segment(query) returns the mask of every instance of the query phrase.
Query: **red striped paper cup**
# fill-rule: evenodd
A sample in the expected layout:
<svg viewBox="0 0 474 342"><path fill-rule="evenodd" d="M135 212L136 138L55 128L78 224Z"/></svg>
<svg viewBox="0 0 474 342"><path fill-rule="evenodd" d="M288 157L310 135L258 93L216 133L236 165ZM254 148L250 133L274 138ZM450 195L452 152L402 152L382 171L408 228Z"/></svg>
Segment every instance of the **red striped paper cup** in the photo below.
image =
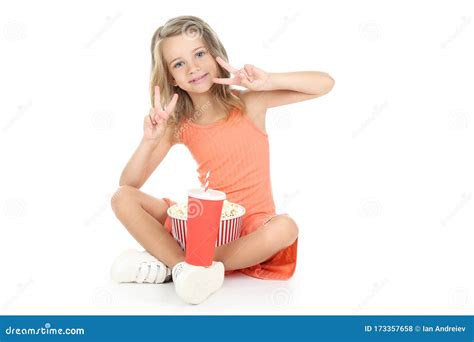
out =
<svg viewBox="0 0 474 342"><path fill-rule="evenodd" d="M245 214L245 207L238 205L239 209L239 214L235 216L227 218L221 218L218 234L216 242L216 247L224 245L237 239L240 237L243 217ZM168 208L167 214L171 219L171 231L174 238L179 244L182 250L186 250L186 234L187 230L186 219L179 218L178 216L173 215L173 208L178 205L176 204Z"/></svg>

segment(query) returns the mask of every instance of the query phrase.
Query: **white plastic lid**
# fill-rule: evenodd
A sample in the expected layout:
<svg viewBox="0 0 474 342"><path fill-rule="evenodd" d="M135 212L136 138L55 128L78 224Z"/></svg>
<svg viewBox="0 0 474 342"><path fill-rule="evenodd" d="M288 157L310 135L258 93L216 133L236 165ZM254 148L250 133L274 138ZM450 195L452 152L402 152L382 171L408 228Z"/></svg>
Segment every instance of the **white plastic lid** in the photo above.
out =
<svg viewBox="0 0 474 342"><path fill-rule="evenodd" d="M217 190L209 189L208 188L207 192L200 188L198 189L191 189L187 191L188 196L190 196L196 198L207 200L225 200L227 195L223 192Z"/></svg>

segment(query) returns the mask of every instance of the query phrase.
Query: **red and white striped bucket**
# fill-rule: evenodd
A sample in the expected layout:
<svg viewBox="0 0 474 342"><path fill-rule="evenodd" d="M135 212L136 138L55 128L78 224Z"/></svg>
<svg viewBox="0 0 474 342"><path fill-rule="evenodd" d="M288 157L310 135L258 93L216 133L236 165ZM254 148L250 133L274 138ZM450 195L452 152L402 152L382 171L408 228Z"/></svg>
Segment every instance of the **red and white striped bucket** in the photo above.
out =
<svg viewBox="0 0 474 342"><path fill-rule="evenodd" d="M221 218L218 235L216 242L216 247L226 244L235 240L240 237L242 224L242 220L245 213L244 207L240 206L241 210L238 216L227 218ZM187 220L185 219L179 218L173 215L173 208L176 204L168 209L168 214L171 219L171 231L174 238L179 244L184 251L186 247L186 242Z"/></svg>

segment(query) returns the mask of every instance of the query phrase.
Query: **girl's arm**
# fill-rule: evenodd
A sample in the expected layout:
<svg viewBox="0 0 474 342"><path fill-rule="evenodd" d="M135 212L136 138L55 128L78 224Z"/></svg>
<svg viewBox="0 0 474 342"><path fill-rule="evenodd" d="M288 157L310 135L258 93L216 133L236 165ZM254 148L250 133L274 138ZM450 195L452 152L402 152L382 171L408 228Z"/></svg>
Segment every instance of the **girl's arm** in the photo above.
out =
<svg viewBox="0 0 474 342"><path fill-rule="evenodd" d="M119 186L128 185L139 189L141 187L164 158L172 146L172 135L175 129L167 128L167 122L169 117L174 110L178 97L177 93L173 95L172 99L166 109L163 109L160 102L160 91L158 86L155 86L154 107L150 109L149 115L145 116L143 127L144 131L144 135L138 147L127 164L122 173L119 182Z"/></svg>
<svg viewBox="0 0 474 342"><path fill-rule="evenodd" d="M164 158L172 146L170 141L170 137L166 135L157 142L156 140L151 140L144 137L124 169L121 175L119 183L120 186L127 185L140 189ZM168 129L169 133L172 130Z"/></svg>
<svg viewBox="0 0 474 342"><path fill-rule="evenodd" d="M275 107L298 102L318 97L327 94L333 87L335 83L334 79L327 73L315 71L290 72L286 73L268 73L261 69L249 64L247 64L240 70L233 67L221 58L216 56L217 62L224 68L234 75L234 78L216 78L212 81L216 83L242 86L248 89L242 95L259 103L267 108Z"/></svg>
<svg viewBox="0 0 474 342"><path fill-rule="evenodd" d="M331 91L335 83L334 79L327 73L315 71L304 71L300 72L278 73L269 73L267 80L261 89L262 94L254 94L259 97L266 108L270 108L300 102L305 100L312 99L325 95Z"/></svg>

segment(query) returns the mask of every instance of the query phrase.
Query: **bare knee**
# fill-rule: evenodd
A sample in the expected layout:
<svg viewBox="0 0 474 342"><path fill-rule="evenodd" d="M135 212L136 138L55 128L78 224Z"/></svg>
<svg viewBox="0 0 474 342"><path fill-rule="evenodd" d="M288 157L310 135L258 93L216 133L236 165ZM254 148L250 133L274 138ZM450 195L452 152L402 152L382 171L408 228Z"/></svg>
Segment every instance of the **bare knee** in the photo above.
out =
<svg viewBox="0 0 474 342"><path fill-rule="evenodd" d="M291 245L298 237L299 233L299 229L296 223L290 216L286 215L276 216L268 225L272 227L268 230L270 235L269 239L273 240L273 243L280 244L281 248L285 248Z"/></svg>
<svg viewBox="0 0 474 342"><path fill-rule="evenodd" d="M130 200L132 200L137 192L140 191L136 188L128 185L121 185L114 194L111 199L111 206L115 214L116 214L121 211L123 207L130 203Z"/></svg>

